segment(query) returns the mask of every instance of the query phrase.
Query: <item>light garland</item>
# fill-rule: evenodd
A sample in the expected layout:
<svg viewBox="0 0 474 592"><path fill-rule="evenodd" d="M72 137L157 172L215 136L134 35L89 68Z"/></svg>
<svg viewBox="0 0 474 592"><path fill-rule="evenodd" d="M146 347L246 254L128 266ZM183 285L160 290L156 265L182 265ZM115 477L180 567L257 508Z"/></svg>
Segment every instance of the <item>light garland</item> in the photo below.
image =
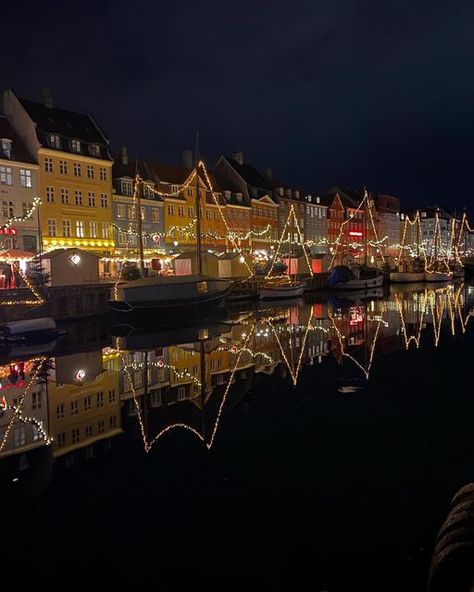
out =
<svg viewBox="0 0 474 592"><path fill-rule="evenodd" d="M32 205L26 212L23 216L14 216L8 219L5 224L0 227L3 230L11 229L14 224L18 224L26 221L30 219L34 213L41 204L41 201L39 197L35 197L33 200Z"/></svg>

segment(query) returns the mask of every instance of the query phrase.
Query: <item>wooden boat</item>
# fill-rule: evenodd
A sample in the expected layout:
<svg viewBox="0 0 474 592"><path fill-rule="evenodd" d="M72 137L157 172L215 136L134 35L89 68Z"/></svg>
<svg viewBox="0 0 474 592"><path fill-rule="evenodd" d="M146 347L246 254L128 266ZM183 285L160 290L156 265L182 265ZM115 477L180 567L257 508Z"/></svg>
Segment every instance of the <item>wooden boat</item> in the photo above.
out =
<svg viewBox="0 0 474 592"><path fill-rule="evenodd" d="M452 273L433 271L425 271L425 281L429 283L440 282L448 282L453 280L453 275Z"/></svg>
<svg viewBox="0 0 474 592"><path fill-rule="evenodd" d="M134 280L118 286L118 299L107 302L110 310L123 313L129 313L135 311L151 311L155 310L169 314L181 312L183 314L203 313L207 310L217 309L224 304L231 285L230 281L216 279L201 275L192 276L176 276L144 278ZM170 321L169 316L162 321Z"/></svg>
<svg viewBox="0 0 474 592"><path fill-rule="evenodd" d="M397 271L399 272L390 272L390 281L394 283L406 283L421 282L425 281L425 272L413 272L409 271L403 272Z"/></svg>
<svg viewBox="0 0 474 592"><path fill-rule="evenodd" d="M267 281L259 291L259 296L261 300L294 298L303 296L305 286L305 282L295 281L280 282L272 281Z"/></svg>

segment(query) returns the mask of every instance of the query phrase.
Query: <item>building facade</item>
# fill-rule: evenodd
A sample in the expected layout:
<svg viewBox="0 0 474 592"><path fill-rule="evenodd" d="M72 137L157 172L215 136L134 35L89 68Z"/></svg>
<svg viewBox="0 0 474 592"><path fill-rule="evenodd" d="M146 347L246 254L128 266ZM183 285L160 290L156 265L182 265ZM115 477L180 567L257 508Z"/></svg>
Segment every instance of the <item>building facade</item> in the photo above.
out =
<svg viewBox="0 0 474 592"><path fill-rule="evenodd" d="M40 213L35 205L35 198L39 198L38 166L26 149L20 137L15 131L6 118L0 116L0 250L9 249L18 249L34 253L38 252L40 246L38 217Z"/></svg>
<svg viewBox="0 0 474 592"><path fill-rule="evenodd" d="M327 239L328 229L327 206L321 202L321 198L317 195L307 194L304 197L305 203L305 241L309 251L313 254L326 254L330 251Z"/></svg>
<svg viewBox="0 0 474 592"><path fill-rule="evenodd" d="M378 215L378 235L380 240L385 239L382 249L385 255L390 258L398 257L400 240L400 200L396 197L385 195L376 195L374 198L375 208Z"/></svg>
<svg viewBox="0 0 474 592"><path fill-rule="evenodd" d="M23 138L27 151L39 167L39 190L41 201L41 230L44 248L48 250L53 248L75 246L106 256L112 254L114 247L112 228L112 160L107 139L91 115L54 108L50 97L46 97L43 104L20 98L11 89L4 93L3 106L7 119L16 132Z"/></svg>

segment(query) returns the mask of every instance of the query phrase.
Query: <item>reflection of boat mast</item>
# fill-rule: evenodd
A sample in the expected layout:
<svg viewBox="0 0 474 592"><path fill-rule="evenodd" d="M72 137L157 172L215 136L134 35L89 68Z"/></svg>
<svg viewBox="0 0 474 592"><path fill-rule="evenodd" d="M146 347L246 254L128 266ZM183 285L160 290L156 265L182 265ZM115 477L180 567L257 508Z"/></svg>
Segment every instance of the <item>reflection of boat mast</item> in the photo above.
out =
<svg viewBox="0 0 474 592"><path fill-rule="evenodd" d="M206 369L205 346L205 341L202 339L200 342L200 371L201 393L200 392L202 410L201 411L201 430L202 436L205 442L206 432L205 412L206 396Z"/></svg>
<svg viewBox="0 0 474 592"><path fill-rule="evenodd" d="M149 409L148 400L148 351L144 351L144 378L143 383L144 387L143 406L143 420L144 428L147 432L148 428L148 413Z"/></svg>
<svg viewBox="0 0 474 592"><path fill-rule="evenodd" d="M137 183L138 174L138 170L136 170L135 181L135 190L137 203L136 210L137 231L138 235L139 258L140 260L140 274L142 278L145 277L144 252L143 242L142 227L141 199L141 188L143 185L143 183ZM138 169L138 163L137 166Z"/></svg>
<svg viewBox="0 0 474 592"><path fill-rule="evenodd" d="M198 146L199 132L196 132L195 155L195 171L196 181L195 188L196 194L195 198L196 216L196 242L198 262L198 274L201 275L202 273L202 247L201 240L202 242L201 231L201 203L199 185L199 171L198 150Z"/></svg>

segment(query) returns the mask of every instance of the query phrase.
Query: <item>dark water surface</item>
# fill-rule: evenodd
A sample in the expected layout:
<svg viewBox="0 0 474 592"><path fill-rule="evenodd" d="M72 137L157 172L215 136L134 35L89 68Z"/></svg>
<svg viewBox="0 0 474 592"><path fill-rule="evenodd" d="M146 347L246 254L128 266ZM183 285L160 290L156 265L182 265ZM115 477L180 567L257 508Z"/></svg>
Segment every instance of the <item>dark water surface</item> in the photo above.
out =
<svg viewBox="0 0 474 592"><path fill-rule="evenodd" d="M252 310L234 306L227 319L168 331L150 330L116 338L99 322L69 326L66 334L48 349L5 351L0 372L0 502L2 507L0 546L4 574L27 586L47 584L51 587L117 585L153 586L156 590L176 590L190 586L283 590L424 590L435 539L456 490L474 479L473 320L469 318L474 292L466 285L419 291L400 290L377 300L326 297Z"/></svg>

